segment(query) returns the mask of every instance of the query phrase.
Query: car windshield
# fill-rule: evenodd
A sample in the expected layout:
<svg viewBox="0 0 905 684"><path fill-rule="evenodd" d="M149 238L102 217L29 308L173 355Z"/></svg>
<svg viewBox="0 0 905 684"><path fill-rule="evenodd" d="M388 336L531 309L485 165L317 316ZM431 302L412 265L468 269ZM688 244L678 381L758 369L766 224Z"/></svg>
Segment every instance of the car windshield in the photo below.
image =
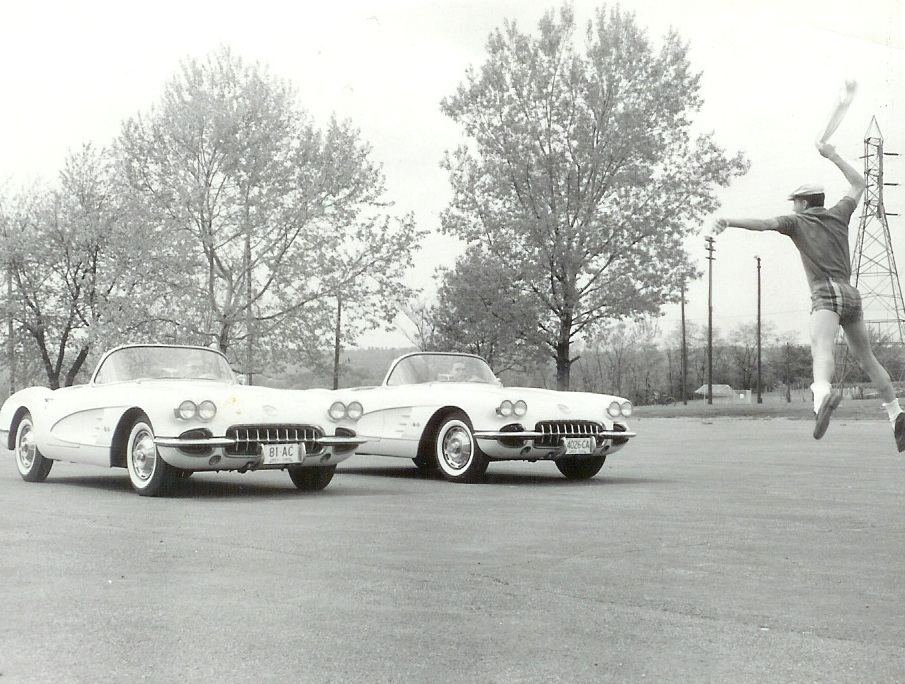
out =
<svg viewBox="0 0 905 684"><path fill-rule="evenodd" d="M132 381L143 379L191 379L230 383L235 382L235 377L226 359L216 351L202 348L156 346L137 346L118 349L112 352L105 358L95 374L94 383L99 384Z"/></svg>
<svg viewBox="0 0 905 684"><path fill-rule="evenodd" d="M390 372L384 384L392 386L429 383L434 382L461 382L497 384L497 379L485 361L476 357L457 354L415 354L401 358Z"/></svg>

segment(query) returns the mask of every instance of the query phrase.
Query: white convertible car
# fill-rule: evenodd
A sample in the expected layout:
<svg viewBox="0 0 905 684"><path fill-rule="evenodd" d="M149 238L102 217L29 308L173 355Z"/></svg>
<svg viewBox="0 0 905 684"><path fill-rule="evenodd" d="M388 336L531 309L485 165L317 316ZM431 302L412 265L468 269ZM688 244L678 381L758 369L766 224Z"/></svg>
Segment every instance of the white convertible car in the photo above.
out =
<svg viewBox="0 0 905 684"><path fill-rule="evenodd" d="M224 355L206 347L166 345L128 345L111 350L101 359L88 384L56 389L35 386L12 394L0 409L0 437L13 452L20 475L27 481L38 482L46 479L55 460L127 468L134 491L147 497L166 493L179 478L198 471L285 469L300 490L322 490L331 481L338 463L350 457L362 442L353 429L358 407L341 404L327 390L283 390L240 385Z"/></svg>
<svg viewBox="0 0 905 684"><path fill-rule="evenodd" d="M486 362L478 356L448 353L411 353L394 360L381 386L339 390L340 403L363 406L355 431L365 442L356 453L410 458L422 469L438 468L449 481L472 482L482 477L491 461L514 460L552 460L564 476L573 479L589 479L598 473L608 456L621 449L635 434L629 430L626 420L632 413L632 404L623 398L605 394L555 391L533 388L503 387Z"/></svg>

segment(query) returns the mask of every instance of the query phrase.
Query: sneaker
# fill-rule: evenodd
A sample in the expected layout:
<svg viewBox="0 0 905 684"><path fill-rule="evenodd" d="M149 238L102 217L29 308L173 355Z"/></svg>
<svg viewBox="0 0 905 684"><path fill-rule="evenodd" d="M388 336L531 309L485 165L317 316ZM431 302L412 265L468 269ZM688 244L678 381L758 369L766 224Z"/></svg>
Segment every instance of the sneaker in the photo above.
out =
<svg viewBox="0 0 905 684"><path fill-rule="evenodd" d="M841 402L842 396L839 391L834 390L824 398L816 417L816 422L813 434L814 439L821 439L827 430L832 413ZM905 425L903 425L903 432L905 432Z"/></svg>
<svg viewBox="0 0 905 684"><path fill-rule="evenodd" d="M899 452L905 451L905 412L900 412L896 417L894 424L894 432L897 448Z"/></svg>

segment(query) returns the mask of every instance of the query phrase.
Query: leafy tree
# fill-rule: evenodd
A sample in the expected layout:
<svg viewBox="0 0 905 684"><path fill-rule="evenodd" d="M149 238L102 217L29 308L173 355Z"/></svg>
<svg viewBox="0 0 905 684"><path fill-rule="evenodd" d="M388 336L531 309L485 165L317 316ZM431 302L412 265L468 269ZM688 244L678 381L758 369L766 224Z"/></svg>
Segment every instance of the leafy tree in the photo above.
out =
<svg viewBox="0 0 905 684"><path fill-rule="evenodd" d="M573 343L580 335L590 335L601 321L657 312L663 303L677 300L681 282L696 274L682 242L717 205L716 190L747 170L747 164L740 155L728 159L709 134L692 137L692 116L701 106L699 75L690 68L687 45L671 30L657 50L629 13L601 8L587 27L583 53L573 40L576 29L572 9L565 4L557 15L549 11L540 23L537 37L522 34L512 21L489 36L487 61L478 69L470 69L455 94L442 101L442 110L463 128L471 143L446 155L443 163L450 175L454 198L442 217L443 230L481 247L543 307L537 326L545 349L556 361L558 387L569 388Z"/></svg>
<svg viewBox="0 0 905 684"><path fill-rule="evenodd" d="M426 233L416 229L414 219L410 216L397 220L386 217L369 216L358 219L352 230L339 230L334 233L327 252L320 263L325 289L332 290L327 300L333 307L329 309L334 325L334 342L332 357L333 386L338 388L340 371L339 361L343 343L352 344L368 331L375 330L394 318L397 313L414 295L414 291L401 282L401 276L411 265L412 247ZM326 365L322 347L290 345L290 351L294 346L299 360L312 368L324 369ZM302 318L296 318L290 322L290 329L298 331L289 338L311 334L310 314Z"/></svg>
<svg viewBox="0 0 905 684"><path fill-rule="evenodd" d="M144 285L146 261L121 204L111 155L88 145L67 158L56 188L36 187L25 190L6 202L2 209L2 242L13 284L12 296L5 302L6 314L12 316L25 339L17 339L26 357L38 357L47 383L51 388L72 385L97 343L110 344L123 341L147 324L146 316L135 295Z"/></svg>
<svg viewBox="0 0 905 684"><path fill-rule="evenodd" d="M399 325L398 329L407 339L413 348L423 351L446 351L445 342L441 341L440 335L437 329L438 322L436 312L437 307L422 295L410 299L400 311L405 325Z"/></svg>
<svg viewBox="0 0 905 684"><path fill-rule="evenodd" d="M286 363L300 345L313 355L333 336L333 302L339 293L362 310L383 312L372 304L398 284L417 236L411 218L394 219L385 211L383 171L369 158L371 150L350 123L333 120L321 131L297 104L294 89L256 64L246 64L226 47L202 63L189 59L166 87L159 105L125 123L117 143L125 174L148 228L170 268L167 278L170 294L158 301L181 336L218 347L231 355L248 374Z"/></svg>
<svg viewBox="0 0 905 684"><path fill-rule="evenodd" d="M472 248L459 258L453 268L440 270L437 305L431 310L438 348L473 353L484 357L497 373L512 370L527 371L537 366L544 358L536 330L536 323L541 312L537 299L525 296L522 283L513 280L511 273L499 267L494 257L477 248Z"/></svg>

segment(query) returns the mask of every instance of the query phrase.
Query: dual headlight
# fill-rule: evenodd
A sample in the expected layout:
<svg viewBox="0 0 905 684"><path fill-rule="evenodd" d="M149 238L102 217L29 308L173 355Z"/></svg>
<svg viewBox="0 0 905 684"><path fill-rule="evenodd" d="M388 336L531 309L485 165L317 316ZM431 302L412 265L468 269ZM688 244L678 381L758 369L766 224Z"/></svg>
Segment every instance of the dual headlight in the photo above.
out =
<svg viewBox="0 0 905 684"><path fill-rule="evenodd" d="M527 403L523 400L518 400L514 402L509 400L503 400L496 410L497 414L502 417L508 417L512 416L521 417L525 415L527 411Z"/></svg>
<svg viewBox="0 0 905 684"><path fill-rule="evenodd" d="M612 418L627 417L631 416L633 409L631 402L625 400L621 401L615 401L611 402L607 409L608 415Z"/></svg>
<svg viewBox="0 0 905 684"><path fill-rule="evenodd" d="M356 421L362 417L363 413L363 406L357 401L350 402L348 405L340 401L336 401L329 407L328 414L331 420L338 421L345 419Z"/></svg>
<svg viewBox="0 0 905 684"><path fill-rule="evenodd" d="M217 410L216 406L213 401L207 400L201 402L197 404L193 401L189 400L184 400L174 411L176 418L188 421L196 418L203 421L210 421L216 416Z"/></svg>

